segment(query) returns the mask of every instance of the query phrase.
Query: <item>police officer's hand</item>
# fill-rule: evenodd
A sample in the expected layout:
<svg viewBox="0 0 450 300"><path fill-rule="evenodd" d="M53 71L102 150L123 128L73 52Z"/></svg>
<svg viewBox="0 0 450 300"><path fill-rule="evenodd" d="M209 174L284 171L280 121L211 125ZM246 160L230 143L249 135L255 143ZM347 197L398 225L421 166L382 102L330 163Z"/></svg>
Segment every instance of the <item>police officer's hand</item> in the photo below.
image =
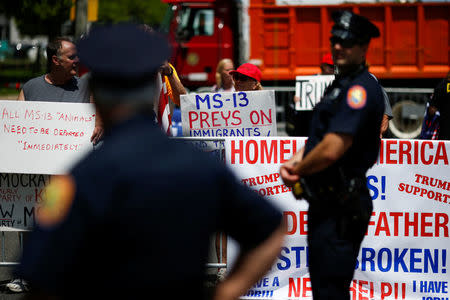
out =
<svg viewBox="0 0 450 300"><path fill-rule="evenodd" d="M300 176L298 174L294 173L294 168L296 164L296 162L291 160L281 166L280 170L280 174L285 184L290 187L294 186L294 184L300 180Z"/></svg>

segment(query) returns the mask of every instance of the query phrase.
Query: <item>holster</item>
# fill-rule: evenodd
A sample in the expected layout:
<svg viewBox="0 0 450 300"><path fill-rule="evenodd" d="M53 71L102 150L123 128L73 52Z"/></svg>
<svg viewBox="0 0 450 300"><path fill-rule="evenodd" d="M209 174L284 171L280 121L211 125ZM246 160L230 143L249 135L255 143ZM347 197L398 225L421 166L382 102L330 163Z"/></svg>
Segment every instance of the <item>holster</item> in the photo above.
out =
<svg viewBox="0 0 450 300"><path fill-rule="evenodd" d="M320 215L330 215L336 218L338 229L337 227L339 237L349 239L353 236L354 231L358 229L360 224L368 218L368 212L366 212L361 201L361 194L366 187L366 180L365 176L348 175L340 166L332 170L319 174L316 176L311 176L301 179L300 184L303 191L301 196L309 202L311 211Z"/></svg>

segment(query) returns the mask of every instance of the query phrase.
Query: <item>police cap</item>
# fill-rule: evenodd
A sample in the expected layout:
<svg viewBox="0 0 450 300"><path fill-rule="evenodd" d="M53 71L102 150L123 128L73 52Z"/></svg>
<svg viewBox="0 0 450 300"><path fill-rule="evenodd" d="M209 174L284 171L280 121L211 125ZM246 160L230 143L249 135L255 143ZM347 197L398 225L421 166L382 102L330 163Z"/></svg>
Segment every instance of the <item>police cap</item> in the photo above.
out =
<svg viewBox="0 0 450 300"><path fill-rule="evenodd" d="M137 85L145 82L155 75L159 68L170 55L170 48L166 39L155 32L146 32L142 28L135 24L117 24L119 25L100 26L94 27L87 36L81 39L77 44L78 55L82 64L89 68L92 78L105 81L135 83L131 85Z"/></svg>
<svg viewBox="0 0 450 300"><path fill-rule="evenodd" d="M355 14L349 11L336 11L332 13L332 17L335 23L331 30L331 34L344 40L358 40L364 42L369 42L371 38L377 37L381 36L378 28L366 18L360 15Z"/></svg>

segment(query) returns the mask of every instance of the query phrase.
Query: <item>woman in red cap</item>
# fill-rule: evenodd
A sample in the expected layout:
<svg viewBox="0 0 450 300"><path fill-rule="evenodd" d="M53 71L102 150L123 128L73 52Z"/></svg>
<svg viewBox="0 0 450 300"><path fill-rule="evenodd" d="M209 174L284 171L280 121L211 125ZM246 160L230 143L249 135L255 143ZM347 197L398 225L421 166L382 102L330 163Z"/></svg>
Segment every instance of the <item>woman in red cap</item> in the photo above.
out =
<svg viewBox="0 0 450 300"><path fill-rule="evenodd" d="M263 89L260 82L261 80L261 72L258 67L250 63L245 63L240 66L235 70L229 72L233 77L235 83L235 87L236 91L246 91L261 90Z"/></svg>

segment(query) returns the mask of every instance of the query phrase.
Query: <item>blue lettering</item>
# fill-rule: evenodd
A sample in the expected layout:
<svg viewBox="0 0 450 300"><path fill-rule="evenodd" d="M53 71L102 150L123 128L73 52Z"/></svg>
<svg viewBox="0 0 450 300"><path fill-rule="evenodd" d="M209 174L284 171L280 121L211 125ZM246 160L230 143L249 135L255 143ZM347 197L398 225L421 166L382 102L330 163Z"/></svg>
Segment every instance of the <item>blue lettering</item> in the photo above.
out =
<svg viewBox="0 0 450 300"><path fill-rule="evenodd" d="M291 267L291 263L288 257L283 256L282 253L284 253L289 254L290 252L288 248L284 247L282 247L281 254L279 255L279 259L286 263L285 264L284 267L281 263L277 263L277 266L279 270L285 270Z"/></svg>
<svg viewBox="0 0 450 300"><path fill-rule="evenodd" d="M197 93L196 98L196 107L198 111L200 108L200 102L204 103L205 101L207 104L208 109L211 109L210 103L209 94L206 94L204 99L199 95Z"/></svg>
<svg viewBox="0 0 450 300"><path fill-rule="evenodd" d="M402 269L404 272L408 272L407 266L404 260L404 256L405 256L408 250L409 249L403 249L399 257L399 249L395 249L394 254L394 271L397 272L399 271L399 263L402 267Z"/></svg>
<svg viewBox="0 0 450 300"><path fill-rule="evenodd" d="M434 258L432 257L430 249L424 249L424 272L428 272L428 268L430 264L432 269L433 273L437 273L438 271L438 266L439 256L438 249L434 249Z"/></svg>
<svg viewBox="0 0 450 300"><path fill-rule="evenodd" d="M421 262L421 259L420 258L416 258L415 255L422 252L422 249L411 248L410 251L410 272L416 273L420 273L421 271L421 269L415 268L415 264L416 262L419 263Z"/></svg>
<svg viewBox="0 0 450 300"><path fill-rule="evenodd" d="M373 186L372 182L377 183L378 181L377 177L372 175L367 177L367 186L369 190L373 192L372 199L373 200L374 200L378 197L379 191L378 193L378 189L374 184Z"/></svg>
<svg viewBox="0 0 450 300"><path fill-rule="evenodd" d="M220 94L214 94L213 97L213 101L219 104L217 105L213 105L214 108L219 108L223 107L223 103L221 99L220 99L222 95Z"/></svg>
<svg viewBox="0 0 450 300"><path fill-rule="evenodd" d="M387 272L391 269L392 263L392 254L390 250L391 249L385 248L381 248L378 255L378 266L381 272ZM386 265L387 263L386 267L383 267L383 253L386 253Z"/></svg>
<svg viewBox="0 0 450 300"><path fill-rule="evenodd" d="M362 250L361 265L361 269L362 271L366 271L366 263L369 262L370 264L370 271L375 271L375 264L374 260L375 254L375 250L371 248L363 248Z"/></svg>

